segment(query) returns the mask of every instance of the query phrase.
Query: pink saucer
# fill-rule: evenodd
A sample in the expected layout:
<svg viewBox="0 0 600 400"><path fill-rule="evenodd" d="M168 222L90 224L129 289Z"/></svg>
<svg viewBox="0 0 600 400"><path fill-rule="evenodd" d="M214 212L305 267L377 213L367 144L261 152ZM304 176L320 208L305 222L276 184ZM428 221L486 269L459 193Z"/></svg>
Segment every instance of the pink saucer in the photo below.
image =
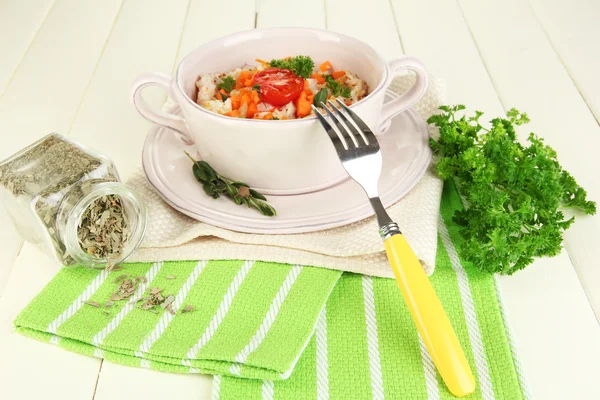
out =
<svg viewBox="0 0 600 400"><path fill-rule="evenodd" d="M266 196L269 202L277 211L277 217L265 217L253 209L236 205L227 198L213 199L205 194L201 185L192 174L191 162L184 153L184 149L194 155L194 148L185 144L167 128L156 126L148 133L143 150L143 168L148 179L165 201L180 212L205 223L240 232L268 234L286 234L316 231L346 225L373 215L369 202L361 188L352 180L348 179L336 185L318 191L298 195ZM431 151L428 143L429 135L426 123L414 110L410 109L394 118L385 135L378 137L383 157L383 165L379 186L381 198L385 206L395 203L412 189L424 174L431 160ZM396 98L396 93L388 92L388 96ZM172 113L180 111L176 106Z"/></svg>

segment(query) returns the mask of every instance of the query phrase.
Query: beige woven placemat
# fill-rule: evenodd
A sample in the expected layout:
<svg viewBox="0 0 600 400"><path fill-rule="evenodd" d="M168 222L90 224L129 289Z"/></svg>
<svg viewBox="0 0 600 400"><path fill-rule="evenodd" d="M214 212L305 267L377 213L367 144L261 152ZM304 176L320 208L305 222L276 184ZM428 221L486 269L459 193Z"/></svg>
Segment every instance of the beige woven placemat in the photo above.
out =
<svg viewBox="0 0 600 400"><path fill-rule="evenodd" d="M384 277L392 277L375 218L371 217L345 226L322 231L298 234L270 235L241 233L213 226L193 219L175 210L165 203L147 180L141 169L127 182L145 199L148 209L148 230L141 249L132 257L132 261L179 260L194 259L232 259L259 260L316 266ZM424 266L425 271L430 274L434 271L437 242L437 223L442 187L442 182L430 169L415 187L405 197L387 209L390 215L398 224ZM443 84L438 80L432 78L426 94L414 107L423 118L428 118L443 101ZM390 89L400 94L405 92L412 85L414 78L411 74L395 79Z"/></svg>

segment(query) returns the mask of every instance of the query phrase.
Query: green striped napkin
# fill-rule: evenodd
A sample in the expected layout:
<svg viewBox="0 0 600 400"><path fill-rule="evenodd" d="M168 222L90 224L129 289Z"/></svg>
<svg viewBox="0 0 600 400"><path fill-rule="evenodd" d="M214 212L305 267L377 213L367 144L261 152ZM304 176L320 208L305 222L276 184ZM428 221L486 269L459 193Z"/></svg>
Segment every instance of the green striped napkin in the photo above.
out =
<svg viewBox="0 0 600 400"><path fill-rule="evenodd" d="M77 352L124 364L172 372L214 374L213 397L217 399L438 399L451 398L421 341L394 281L319 268L249 261L192 261L127 264L125 271L101 272L83 269L63 269L17 318L15 324L19 332ZM452 186L446 184L441 211L436 269L432 282L457 332L478 383L473 399L519 399L529 397L506 326L493 277L478 272L462 262L456 254L460 241L450 215L461 204ZM133 301L120 301L106 309L89 304L106 302L119 285L114 279L125 273L148 278L132 296ZM161 309L156 313L141 309L135 302L155 286L174 296L173 314ZM189 305L196 307L192 312L181 313Z"/></svg>

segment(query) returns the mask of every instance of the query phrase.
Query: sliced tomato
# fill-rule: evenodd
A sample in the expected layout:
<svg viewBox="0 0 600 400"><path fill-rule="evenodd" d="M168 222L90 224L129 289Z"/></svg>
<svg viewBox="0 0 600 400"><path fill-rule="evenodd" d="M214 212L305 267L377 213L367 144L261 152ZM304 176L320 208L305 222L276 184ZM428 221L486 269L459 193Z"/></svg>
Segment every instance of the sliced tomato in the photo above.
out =
<svg viewBox="0 0 600 400"><path fill-rule="evenodd" d="M276 68L268 68L255 74L252 83L260 85L260 90L261 98L266 102L275 106L282 106L298 98L304 89L304 78L295 75L291 70Z"/></svg>

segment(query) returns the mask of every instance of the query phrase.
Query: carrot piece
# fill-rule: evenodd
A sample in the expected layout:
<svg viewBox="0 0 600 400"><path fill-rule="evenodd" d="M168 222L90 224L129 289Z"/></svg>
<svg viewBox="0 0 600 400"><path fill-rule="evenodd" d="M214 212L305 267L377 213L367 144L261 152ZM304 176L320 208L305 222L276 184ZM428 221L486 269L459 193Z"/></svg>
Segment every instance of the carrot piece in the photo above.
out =
<svg viewBox="0 0 600 400"><path fill-rule="evenodd" d="M235 95L230 97L232 106L232 109L235 110L239 109L239 108L241 104L241 99L239 95Z"/></svg>
<svg viewBox="0 0 600 400"><path fill-rule="evenodd" d="M247 94L243 94L241 97L241 104L246 104L250 103L250 96Z"/></svg>
<svg viewBox="0 0 600 400"><path fill-rule="evenodd" d="M279 119L282 120L286 120L289 119L285 116L283 116Z"/></svg>
<svg viewBox="0 0 600 400"><path fill-rule="evenodd" d="M224 115L232 117L239 117L240 113L239 110L233 110L223 114Z"/></svg>
<svg viewBox="0 0 600 400"><path fill-rule="evenodd" d="M320 71L324 72L331 69L332 68L332 64L328 61L326 61L319 66Z"/></svg>
<svg viewBox="0 0 600 400"><path fill-rule="evenodd" d="M312 90L308 87L305 87L304 91L308 96L312 96L313 94Z"/></svg>
<svg viewBox="0 0 600 400"><path fill-rule="evenodd" d="M309 115L311 111L311 107L312 101L308 99L313 96L311 96L305 91L303 91L296 101L296 117L300 118Z"/></svg>
<svg viewBox="0 0 600 400"><path fill-rule="evenodd" d="M216 98L219 100L223 101L223 97L221 95L229 96L228 95L228 94L224 89L220 89L216 94Z"/></svg>
<svg viewBox="0 0 600 400"><path fill-rule="evenodd" d="M252 85L253 80L250 78L248 79L246 79L244 83L245 86L247 87L251 87Z"/></svg>
<svg viewBox="0 0 600 400"><path fill-rule="evenodd" d="M253 102L257 104L261 102L261 100L259 95L257 91L253 90L251 93L251 98Z"/></svg>
<svg viewBox="0 0 600 400"><path fill-rule="evenodd" d="M325 79L322 74L316 73L314 73L309 77L316 80L318 84L323 84L325 81Z"/></svg>
<svg viewBox="0 0 600 400"><path fill-rule="evenodd" d="M274 117L272 113L268 113L263 116L263 119L268 120L272 120Z"/></svg>
<svg viewBox="0 0 600 400"><path fill-rule="evenodd" d="M236 88L240 89L246 86L246 84L245 84L247 80L252 80L253 74L254 73L248 70L242 70L240 73L236 82Z"/></svg>
<svg viewBox="0 0 600 400"><path fill-rule="evenodd" d="M257 107L256 103L250 103L248 106L248 107L246 115L247 118L252 118L257 112Z"/></svg>
<svg viewBox="0 0 600 400"><path fill-rule="evenodd" d="M345 76L346 72L342 70L340 71L336 71L331 74L331 76L335 79L341 78L341 77Z"/></svg>

